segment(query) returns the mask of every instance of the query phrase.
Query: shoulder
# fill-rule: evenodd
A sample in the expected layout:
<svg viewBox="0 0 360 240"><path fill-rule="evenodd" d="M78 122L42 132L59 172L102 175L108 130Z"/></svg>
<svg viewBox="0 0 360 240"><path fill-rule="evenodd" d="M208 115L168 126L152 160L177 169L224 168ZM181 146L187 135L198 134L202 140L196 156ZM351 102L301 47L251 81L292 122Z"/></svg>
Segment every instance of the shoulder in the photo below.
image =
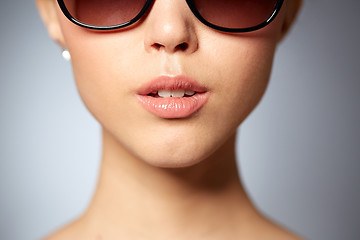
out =
<svg viewBox="0 0 360 240"><path fill-rule="evenodd" d="M76 240L89 239L88 237L84 235L84 228L83 224L81 220L76 220L59 229L47 236L42 239L43 240L62 240L66 239L67 240ZM98 239L93 239L96 240Z"/></svg>
<svg viewBox="0 0 360 240"><path fill-rule="evenodd" d="M266 227L263 236L259 239L274 240L305 240L305 239L296 234L281 226L273 222Z"/></svg>
<svg viewBox="0 0 360 240"><path fill-rule="evenodd" d="M288 229L281 224L259 213L258 217L248 229L247 236L243 236L238 239L271 240L305 240L305 239L293 232Z"/></svg>

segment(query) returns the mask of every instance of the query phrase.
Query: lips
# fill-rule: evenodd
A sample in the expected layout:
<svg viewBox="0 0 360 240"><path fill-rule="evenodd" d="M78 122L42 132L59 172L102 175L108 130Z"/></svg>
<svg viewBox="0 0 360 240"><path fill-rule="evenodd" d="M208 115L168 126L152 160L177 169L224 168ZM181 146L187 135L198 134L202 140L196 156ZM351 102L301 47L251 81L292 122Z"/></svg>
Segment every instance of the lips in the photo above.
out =
<svg viewBox="0 0 360 240"><path fill-rule="evenodd" d="M167 76L161 76L144 85L137 91L136 96L140 104L148 111L156 116L169 119L174 118L186 118L198 112L206 103L211 93L207 89L191 78L184 76L169 77Z"/></svg>

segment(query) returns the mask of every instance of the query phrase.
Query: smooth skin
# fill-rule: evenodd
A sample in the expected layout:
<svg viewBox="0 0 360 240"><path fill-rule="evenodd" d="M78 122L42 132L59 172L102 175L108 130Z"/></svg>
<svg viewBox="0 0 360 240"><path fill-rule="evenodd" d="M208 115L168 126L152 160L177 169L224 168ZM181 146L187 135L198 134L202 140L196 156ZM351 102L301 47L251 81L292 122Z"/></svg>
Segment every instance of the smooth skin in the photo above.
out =
<svg viewBox="0 0 360 240"><path fill-rule="evenodd" d="M256 106L266 90L272 65L273 58L277 45L289 30L301 5L301 0L287 0L275 21L265 28L255 32L240 34L229 34L216 31L202 24L193 15L184 0L157 0L146 17L132 27L112 32L101 32L89 30L76 26L65 18L54 0L37 0L38 8L52 38L71 52L74 77L80 94L85 104L94 117L101 123L103 135L103 152L98 185L88 209L76 220L45 238L50 240L57 239L79 240L104 239L188 240L199 239L215 240L232 239L267 239L286 240L301 239L265 217L256 209L243 188L236 165L235 142L237 128ZM206 105L195 115L184 119L162 119L151 114L140 105L134 95L140 86L161 75L171 76L186 75L195 79L210 90L211 96Z"/></svg>

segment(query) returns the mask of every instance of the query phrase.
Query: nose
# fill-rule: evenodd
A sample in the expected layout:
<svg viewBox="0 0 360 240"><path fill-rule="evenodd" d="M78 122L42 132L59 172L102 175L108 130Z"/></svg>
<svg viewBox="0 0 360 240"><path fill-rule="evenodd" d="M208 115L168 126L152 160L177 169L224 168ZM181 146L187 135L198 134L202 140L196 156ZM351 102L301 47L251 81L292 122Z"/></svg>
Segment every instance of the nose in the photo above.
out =
<svg viewBox="0 0 360 240"><path fill-rule="evenodd" d="M175 53L179 52L186 53L194 53L198 48L198 40L194 25L195 23L191 12L184 0L159 0L155 1L145 22L146 26L146 29L144 42L146 51L150 52L157 51L164 51L168 53Z"/></svg>

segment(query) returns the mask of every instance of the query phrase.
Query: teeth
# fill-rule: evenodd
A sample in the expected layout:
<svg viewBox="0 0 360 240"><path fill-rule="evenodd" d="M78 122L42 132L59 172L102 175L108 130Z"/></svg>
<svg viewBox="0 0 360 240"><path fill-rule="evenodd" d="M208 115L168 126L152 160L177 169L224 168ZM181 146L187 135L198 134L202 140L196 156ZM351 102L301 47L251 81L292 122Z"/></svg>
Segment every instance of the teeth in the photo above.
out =
<svg viewBox="0 0 360 240"><path fill-rule="evenodd" d="M196 92L191 90L187 90L179 89L177 90L160 90L156 92L157 91L150 93L153 95L157 94L160 97L166 98L173 97L184 97L185 95L188 96L193 96Z"/></svg>
<svg viewBox="0 0 360 240"><path fill-rule="evenodd" d="M158 93L159 96L164 98L169 97L184 97L185 93L185 90L184 90L178 89L180 90L159 90Z"/></svg>
<svg viewBox="0 0 360 240"><path fill-rule="evenodd" d="M185 93L185 90L184 90L178 89L180 90L174 90L170 92L172 92L171 96L174 97L184 97Z"/></svg>
<svg viewBox="0 0 360 240"><path fill-rule="evenodd" d="M195 92L191 90L187 90L186 89L185 94L191 96L195 94Z"/></svg>
<svg viewBox="0 0 360 240"><path fill-rule="evenodd" d="M171 97L172 93L172 91L166 90L159 90L158 93L159 96L164 98L168 97Z"/></svg>

